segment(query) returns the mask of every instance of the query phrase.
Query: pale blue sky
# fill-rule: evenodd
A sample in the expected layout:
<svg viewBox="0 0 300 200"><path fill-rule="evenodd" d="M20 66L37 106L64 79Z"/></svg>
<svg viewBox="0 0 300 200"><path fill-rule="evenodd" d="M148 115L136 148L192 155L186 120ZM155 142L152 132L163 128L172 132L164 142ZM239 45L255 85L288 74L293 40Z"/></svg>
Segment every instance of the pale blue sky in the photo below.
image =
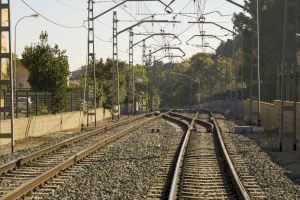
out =
<svg viewBox="0 0 300 200"><path fill-rule="evenodd" d="M17 46L17 54L20 56L25 46L38 41L38 37L41 31L46 30L49 34L49 42L52 44L58 44L61 49L66 49L69 57L70 69L75 70L86 63L87 39L87 34L86 29L82 28L76 29L68 29L59 27L48 22L44 19L40 17L38 18L28 18L21 22L18 27ZM81 26L87 17L87 0L26 0L26 2L43 15L58 23L69 26ZM134 23L134 19L127 13L122 9L124 9L139 19L146 17L138 13L149 13L149 11L157 13L164 13L164 7L157 2L140 3L134 2L127 2L125 7L117 9L119 22L118 28L120 30ZM195 21L191 18L177 16L176 20L183 22L180 24L176 24L174 28L173 23L168 25L164 24L145 24L133 30L137 33L146 32L146 30L157 32L162 28L166 26L165 31L168 32L178 34L184 31L189 25L186 21ZM95 21L95 35L107 41L111 40L112 34L112 13L109 13ZM224 14L231 14L242 10L223 0L206 0L205 13L216 9ZM205 49L202 49L186 45L186 41L194 34L199 34L199 30L196 24L190 29L179 36L183 43L180 47L190 56ZM34 13L19 0L12 1L12 25L14 26L17 20L23 16ZM96 58L104 58L112 57L112 47L111 43L96 39ZM126 52L128 48L128 33L126 32L119 36L119 59L128 61L128 55ZM193 0L176 0L172 7L175 12L179 12L187 3L192 2L181 12L194 12L195 5ZM212 21L217 22L226 27L232 29L231 16L225 17L221 17L217 14L212 14L206 16L206 21ZM225 35L227 32L211 25L204 25L204 29L207 34ZM98 14L115 5L112 1L104 3L99 3L95 4L95 14ZM135 63L140 63L142 52L141 46L134 49L135 59ZM218 40L212 38L205 39L212 47L216 48L220 44ZM147 45L160 43L163 44L164 40L160 37L156 37L155 40L149 41ZM173 15L167 16L156 16L155 19L165 19L172 20ZM133 40L138 41L145 36L135 36ZM200 44L200 39L195 38L192 42ZM164 52L155 54L158 58ZM242 4L244 0L237 0L235 1ZM171 0L162 0L167 3ZM180 54L177 50L174 54ZM175 40L172 44L176 44ZM222 39L230 38L231 36ZM205 51L212 51L208 49Z"/></svg>

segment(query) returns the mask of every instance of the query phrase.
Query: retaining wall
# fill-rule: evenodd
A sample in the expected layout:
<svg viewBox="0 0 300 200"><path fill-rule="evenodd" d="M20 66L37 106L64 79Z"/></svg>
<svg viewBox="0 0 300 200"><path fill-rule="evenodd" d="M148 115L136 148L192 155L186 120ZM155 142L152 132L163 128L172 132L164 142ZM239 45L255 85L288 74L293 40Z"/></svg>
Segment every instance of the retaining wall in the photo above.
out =
<svg viewBox="0 0 300 200"><path fill-rule="evenodd" d="M249 99L242 102L238 101L232 102L228 100L220 100L198 106L199 109L208 109L216 112L220 112L224 113L226 110L230 110L234 116L241 118L242 109L243 107L243 120L248 121L257 122L257 101L252 100L252 114L250 114L250 101ZM265 128L272 129L279 129L280 121L280 100L276 100L271 103L261 102L261 120L262 124ZM293 126L293 112L285 111L284 114L284 119L283 132L288 133L292 132ZM300 141L300 102L297 102L297 140ZM294 102L285 101L284 104L286 106L292 106Z"/></svg>
<svg viewBox="0 0 300 200"><path fill-rule="evenodd" d="M262 102L261 105L261 117L262 125L266 127L267 128L279 128L280 122L280 100L276 100L272 103L268 103ZM293 128L293 112L287 111L284 112L283 123L284 121L283 128L283 132L292 132ZM256 122L257 118L255 114L250 118L250 100L248 100L243 102L244 116L244 120L246 120L253 119L251 120ZM300 142L300 102L298 102L297 105L297 137ZM257 101L252 101L252 108L256 113L257 107ZM293 106L293 102L285 101L284 104L286 106Z"/></svg>
<svg viewBox="0 0 300 200"><path fill-rule="evenodd" d="M86 116L85 119L82 113L80 117L80 111L75 111L73 112L67 112L59 114L50 115L36 116L28 118L21 118L15 119L15 131L14 136L15 140L23 139L29 137L34 137L43 135L59 131L75 129L80 127L80 120L86 124ZM105 115L102 108L98 108L97 111L97 122L111 117L109 110L105 110ZM10 132L10 120L1 120L1 133L6 133ZM10 139L0 139L0 145L8 144L10 143ZM90 121L94 121L94 116L90 116Z"/></svg>

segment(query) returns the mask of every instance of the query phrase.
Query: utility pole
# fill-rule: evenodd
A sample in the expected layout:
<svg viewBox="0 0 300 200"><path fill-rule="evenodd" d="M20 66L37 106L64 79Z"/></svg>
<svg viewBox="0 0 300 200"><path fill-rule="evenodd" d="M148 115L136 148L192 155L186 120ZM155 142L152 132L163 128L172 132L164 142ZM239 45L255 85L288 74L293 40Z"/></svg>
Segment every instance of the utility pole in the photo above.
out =
<svg viewBox="0 0 300 200"><path fill-rule="evenodd" d="M14 70L12 61L11 34L11 25L10 4L10 0L0 0L0 33L1 37L0 42L0 71L3 72L4 70L9 73L8 79L2 79L2 74L0 77L0 87L5 88L10 91L9 103L4 97L4 106L0 105L0 123L3 114L4 118L7 113L11 116L10 121L11 121L10 128L10 133L2 133L0 126L0 139L10 139L11 143L11 153L15 152L14 151L14 113ZM7 48L1 48L5 46ZM0 92L1 95L2 88Z"/></svg>
<svg viewBox="0 0 300 200"><path fill-rule="evenodd" d="M200 79L196 79L197 81L197 86L198 100L198 106L200 104L200 100L201 96L200 95Z"/></svg>
<svg viewBox="0 0 300 200"><path fill-rule="evenodd" d="M118 21L117 17L117 13L115 10L113 13L113 66L115 66L116 72L117 80L114 81L117 82L117 95L113 95L115 100L115 96L117 96L118 119L120 119L120 89L119 74L118 57L118 32L117 25ZM114 72L113 74L115 74ZM114 108L113 109L114 111Z"/></svg>
<svg viewBox="0 0 300 200"><path fill-rule="evenodd" d="M135 76L134 72L133 57L133 38L134 34L131 28L129 31L129 69L133 70L132 71L132 79L131 77L132 85L132 113L135 114Z"/></svg>
<svg viewBox="0 0 300 200"><path fill-rule="evenodd" d="M244 108L243 104L244 100L244 59L242 59L241 64L241 81L242 85L241 94L241 118L243 121L244 117ZM242 26L241 39L240 37L241 41L241 52L244 52L244 29ZM244 25L244 15L242 19ZM244 57L244 53L242 53L243 58Z"/></svg>
<svg viewBox="0 0 300 200"><path fill-rule="evenodd" d="M122 30L118 31L117 24L118 26L117 13L115 10L113 13L113 63L116 64L117 74L117 88L118 114L118 120L120 117L120 91L119 76L118 57L118 35L131 30L131 33L134 27L138 26L143 23L155 23L153 22L162 23L181 23L177 21L161 20L142 20ZM133 67L133 46L137 45L135 44L133 44L133 33L131 37L130 35L132 42L132 49L130 46L130 53L132 57L132 61L131 63ZM133 89L134 91L134 86Z"/></svg>
<svg viewBox="0 0 300 200"><path fill-rule="evenodd" d="M147 41L143 40L142 51L142 79L144 84L145 71L146 63L147 63L146 52L147 48L146 50L146 42ZM145 97L145 93L143 93L142 100L144 106L144 100L146 99Z"/></svg>
<svg viewBox="0 0 300 200"><path fill-rule="evenodd" d="M152 52L153 51L149 50L148 59L149 76L149 81L148 92L149 98L148 96L149 100L148 99L149 103L149 108L151 113L153 111L152 100L153 96L152 91L152 86L151 82L152 80L152 76L151 72L152 73L151 69L152 57Z"/></svg>
<svg viewBox="0 0 300 200"><path fill-rule="evenodd" d="M90 66L94 67L93 68L93 82L94 82L93 86L90 86L88 81L86 79L87 89L85 89L85 93L87 93L87 95L85 94L84 102L85 100L86 102L86 95L88 99L87 104L87 127L89 124L89 118L90 116L94 116L94 120L95 128L97 125L97 120L96 115L97 105L96 92L97 86L96 79L95 58L95 52L94 31L94 4L93 0L88 0L88 50L88 54L87 69L86 73L89 74L91 73ZM94 109L94 112L90 112L90 109ZM90 104L91 105L93 105L93 108L90 108ZM93 96L90 92L93 91Z"/></svg>
<svg viewBox="0 0 300 200"><path fill-rule="evenodd" d="M143 72L142 73L144 78L144 68L146 64L147 61L145 60L147 59L146 56L146 48L147 50L146 46L146 42L147 41L143 40L142 49L142 58Z"/></svg>
<svg viewBox="0 0 300 200"><path fill-rule="evenodd" d="M257 113L257 125L260 126L261 126L261 85L260 68L260 18L260 14L259 10L260 6L259 4L260 0L257 0L257 56L258 54L257 63L257 84L258 90Z"/></svg>
<svg viewBox="0 0 300 200"><path fill-rule="evenodd" d="M292 129L293 139L293 150L297 151L296 150L297 146L297 102L298 95L297 80L298 67L296 53L297 55L297 45L299 42L297 39L297 31L298 25L297 27L298 17L299 1L295 0L285 0L284 9L284 23L283 46L282 56L281 75L281 91L280 118L279 141L279 150L282 151L283 147L283 142L282 140L284 128L284 112L293 112L293 125ZM289 85L294 87L293 103L292 107L284 104L285 98L285 87L286 81Z"/></svg>

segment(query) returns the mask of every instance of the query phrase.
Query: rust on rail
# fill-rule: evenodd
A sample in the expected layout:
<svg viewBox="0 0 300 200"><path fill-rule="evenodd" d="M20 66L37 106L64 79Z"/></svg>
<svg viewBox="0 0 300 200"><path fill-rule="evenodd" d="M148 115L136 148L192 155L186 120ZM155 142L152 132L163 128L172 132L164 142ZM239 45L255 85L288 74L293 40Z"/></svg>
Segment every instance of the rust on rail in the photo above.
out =
<svg viewBox="0 0 300 200"><path fill-rule="evenodd" d="M101 140L95 144L91 146L86 149L81 151L75 155L72 156L61 163L52 168L40 175L23 184L15 189L6 194L2 199L5 200L10 200L17 199L22 197L31 191L51 178L58 174L62 171L73 165L77 162L88 156L97 150L115 141L139 128L160 117L161 117L161 115L157 115L138 124L121 131L105 139Z"/></svg>

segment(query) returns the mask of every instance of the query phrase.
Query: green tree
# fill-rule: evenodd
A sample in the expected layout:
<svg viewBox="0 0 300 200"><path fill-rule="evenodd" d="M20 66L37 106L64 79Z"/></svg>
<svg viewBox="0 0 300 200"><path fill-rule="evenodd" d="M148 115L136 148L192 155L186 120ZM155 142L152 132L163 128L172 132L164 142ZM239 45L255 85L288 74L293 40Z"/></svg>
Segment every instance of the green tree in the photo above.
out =
<svg viewBox="0 0 300 200"><path fill-rule="evenodd" d="M95 61L96 75L97 86L96 91L96 97L99 105L106 109L113 110L116 105L117 86L116 73L116 69L111 59L107 59L105 62L101 59ZM119 61L120 86L120 104L124 103L127 98L127 83L126 76L128 76L128 71L126 63ZM89 97L94 95L93 89L94 85L93 78L93 66L89 64L88 68L87 81L87 91ZM80 84L83 89L85 82L85 70L86 66L83 66L81 72Z"/></svg>
<svg viewBox="0 0 300 200"><path fill-rule="evenodd" d="M40 35L40 42L36 44L30 46L26 46L24 51L22 54L22 63L26 66L29 71L29 76L28 81L34 91L47 91L52 93L53 97L52 105L52 109L54 113L61 111L65 108L66 104L67 92L67 84L69 73L69 69L68 58L65 50L60 50L57 44L52 48L48 43L48 36L47 32L42 32Z"/></svg>

